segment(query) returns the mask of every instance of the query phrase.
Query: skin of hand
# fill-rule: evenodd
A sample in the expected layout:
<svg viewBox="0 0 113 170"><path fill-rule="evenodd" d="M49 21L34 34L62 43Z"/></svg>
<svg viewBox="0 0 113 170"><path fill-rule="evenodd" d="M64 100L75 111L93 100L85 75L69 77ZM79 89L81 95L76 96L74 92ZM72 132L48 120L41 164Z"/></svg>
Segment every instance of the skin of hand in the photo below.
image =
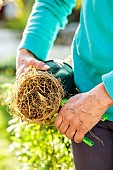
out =
<svg viewBox="0 0 113 170"><path fill-rule="evenodd" d="M17 54L16 65L16 77L17 81L19 77L27 68L29 68L30 66L36 68L38 70L42 70L44 71L49 70L50 67L43 62L41 61L37 61L39 60L35 59L35 56L29 51L25 49L20 49Z"/></svg>
<svg viewBox="0 0 113 170"><path fill-rule="evenodd" d="M62 107L55 120L55 125L58 130L59 130L61 134L63 134L69 138L74 140L76 143L80 143L87 132L91 130L100 120L103 115L108 108L113 105L113 101L108 94L105 88L103 83L101 83L88 92L84 93L78 94L70 98L64 106Z"/></svg>

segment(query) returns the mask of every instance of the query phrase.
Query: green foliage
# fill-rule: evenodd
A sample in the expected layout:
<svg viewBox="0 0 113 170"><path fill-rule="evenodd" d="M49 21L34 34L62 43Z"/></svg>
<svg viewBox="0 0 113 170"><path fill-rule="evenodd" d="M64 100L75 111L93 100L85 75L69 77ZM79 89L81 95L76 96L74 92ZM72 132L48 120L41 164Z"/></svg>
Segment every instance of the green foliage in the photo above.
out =
<svg viewBox="0 0 113 170"><path fill-rule="evenodd" d="M27 23L27 21L30 11L26 10L25 9L25 14L23 14L19 17L11 19L8 21L7 22L5 25L6 28L8 28L16 30L22 32L24 29Z"/></svg>
<svg viewBox="0 0 113 170"><path fill-rule="evenodd" d="M4 88L4 83L6 85L7 82L12 83L16 82L15 81L15 76L16 68L15 63L16 63L15 59L13 59L7 62L0 63L0 85L1 83L0 87L1 85L0 91L0 95L2 90L4 93L4 89L1 88ZM10 87L10 84L9 85Z"/></svg>
<svg viewBox="0 0 113 170"><path fill-rule="evenodd" d="M9 101L8 95L10 95L12 91L12 85L7 83L5 84L0 84L0 106L4 106L8 105Z"/></svg>
<svg viewBox="0 0 113 170"><path fill-rule="evenodd" d="M16 170L14 169L20 170L18 169L17 168L17 162L16 158L13 154L9 152L9 147L8 149L10 142L9 137L10 135L6 130L8 126L8 121L11 120L12 117L9 114L7 110L7 107L9 102L9 98L8 95L9 97L11 93L12 85L10 84L0 84L0 170Z"/></svg>
<svg viewBox="0 0 113 170"><path fill-rule="evenodd" d="M5 25L6 28L8 28L16 30L22 32L24 29L27 22L28 15L29 14L25 15L25 17L15 19L15 18L8 21Z"/></svg>
<svg viewBox="0 0 113 170"><path fill-rule="evenodd" d="M61 170L72 170L74 169L73 162L72 154L70 146L70 141L65 137L60 135L58 131L57 131L55 127L42 127L39 125L20 123L15 122L15 120L10 121L10 126L7 130L11 132L12 136L11 137L12 143L11 147L10 145L11 150L15 150L19 161L23 163L23 167L25 165L29 167L29 170Z"/></svg>
<svg viewBox="0 0 113 170"><path fill-rule="evenodd" d="M0 124L0 130L2 135L2 133L6 134L5 131L6 133L6 129L8 126L8 122L11 118L11 117L7 111L8 111L8 106L10 98L9 97L11 96L12 90L12 85L7 83L5 84L0 84L0 121L1 119Z"/></svg>
<svg viewBox="0 0 113 170"><path fill-rule="evenodd" d="M23 31L26 25L27 21L32 9L32 7L35 1L33 0L24 0L24 4L22 0L15 0L16 8L17 6L17 11L19 11L15 17L15 18L8 21L7 22L5 26L9 28L17 30L21 32ZM69 22L75 22L79 21L80 10L81 6L81 0L77 0L76 6L73 11L71 15L69 17Z"/></svg>
<svg viewBox="0 0 113 170"><path fill-rule="evenodd" d="M5 27L6 27L17 30L21 32L23 31L25 27L30 13L32 9L33 3L34 5L35 0L25 1L27 0L22 1L24 0L16 0L14 1L15 5L15 6L17 10L17 14L16 12L15 18L11 19L8 21L7 22L5 25Z"/></svg>
<svg viewBox="0 0 113 170"><path fill-rule="evenodd" d="M70 145L70 140L68 139L64 136L60 135L56 128L53 126L47 127L49 126L43 127L39 125L32 124L28 124L21 122L19 122L17 118L10 120L10 117L11 118L6 112L6 107L8 104L11 96L12 90L12 85L10 84L3 84L5 85L0 85L0 106L1 104L0 110L3 114L2 113L1 120L4 120L3 121L0 127L0 131L7 127L7 122L9 119L9 124L8 131L10 135L10 141L11 139L12 143L10 146L10 151L14 151L12 153L16 152L15 153L18 159L18 166L21 165L20 169L27 167L28 170L72 170L74 169L72 153ZM6 158L6 153L2 159L8 159L8 155ZM13 169L8 169L10 170L14 169L12 168Z"/></svg>

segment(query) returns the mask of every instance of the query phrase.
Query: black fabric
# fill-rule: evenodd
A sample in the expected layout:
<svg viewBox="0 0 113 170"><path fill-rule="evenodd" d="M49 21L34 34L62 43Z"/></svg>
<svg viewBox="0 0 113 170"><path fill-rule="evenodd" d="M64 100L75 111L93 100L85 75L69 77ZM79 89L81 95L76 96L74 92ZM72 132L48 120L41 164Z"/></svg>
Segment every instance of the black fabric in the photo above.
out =
<svg viewBox="0 0 113 170"><path fill-rule="evenodd" d="M90 147L82 142L82 143L79 144L75 143L72 139L72 148L74 157L75 169L78 170L113 170L113 122L109 121L104 121L106 122L99 122L91 131L103 141L104 145L104 146L96 139L89 134L91 133L87 133L86 136L87 137L93 141L95 143L93 147Z"/></svg>

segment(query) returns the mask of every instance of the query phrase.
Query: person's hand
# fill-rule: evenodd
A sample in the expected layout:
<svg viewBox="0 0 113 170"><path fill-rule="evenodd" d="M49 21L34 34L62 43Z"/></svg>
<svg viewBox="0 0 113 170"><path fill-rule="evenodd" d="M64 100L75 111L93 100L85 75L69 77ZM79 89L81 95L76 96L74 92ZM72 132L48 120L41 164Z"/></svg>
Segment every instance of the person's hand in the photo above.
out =
<svg viewBox="0 0 113 170"><path fill-rule="evenodd" d="M62 107L55 120L55 123L56 129L57 127L61 134L65 134L68 138L73 139L74 139L75 142L80 143L82 140L85 134L93 128L100 120L102 116L108 108L112 105L113 105L113 101L112 100L107 93L103 84L104 83L101 83L89 92L79 94L70 98L66 104Z"/></svg>
<svg viewBox="0 0 113 170"><path fill-rule="evenodd" d="M39 61L36 59L35 58L33 54L29 51L25 49L22 49L18 51L16 63L16 77L17 81L19 77L27 68L29 68L30 66L36 68L38 70L43 70L45 71L49 69L49 66L44 63L45 62Z"/></svg>

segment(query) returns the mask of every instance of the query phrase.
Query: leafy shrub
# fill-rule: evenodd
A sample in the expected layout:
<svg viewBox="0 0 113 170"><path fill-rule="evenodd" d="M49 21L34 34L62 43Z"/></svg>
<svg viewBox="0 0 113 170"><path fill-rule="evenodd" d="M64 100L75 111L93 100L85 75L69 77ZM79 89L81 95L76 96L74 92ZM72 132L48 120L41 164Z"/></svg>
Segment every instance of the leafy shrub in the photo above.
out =
<svg viewBox="0 0 113 170"><path fill-rule="evenodd" d="M61 136L55 127L42 127L39 125L21 123L17 123L17 119L13 119L10 123L10 126L7 130L11 132L11 136L12 144L9 148L13 151L14 149L16 154L18 158L18 160L22 163L22 167L26 166L27 168L28 166L28 170L55 170L72 170L74 169L73 162L72 154L70 146L70 140L63 136Z"/></svg>
<svg viewBox="0 0 113 170"><path fill-rule="evenodd" d="M19 122L17 118L15 118L9 121L8 133L9 131L10 133L10 138L12 142L10 146L10 151L14 151L18 159L18 165L21 165L20 169L23 169L24 166L28 170L72 170L74 169L72 153L70 140L68 139L64 136L60 135L56 128L53 126L48 127L48 126L44 127L34 124L28 124L23 122ZM12 89L12 85L10 84L3 84L5 85L0 85L0 105L8 105L11 94Z"/></svg>

